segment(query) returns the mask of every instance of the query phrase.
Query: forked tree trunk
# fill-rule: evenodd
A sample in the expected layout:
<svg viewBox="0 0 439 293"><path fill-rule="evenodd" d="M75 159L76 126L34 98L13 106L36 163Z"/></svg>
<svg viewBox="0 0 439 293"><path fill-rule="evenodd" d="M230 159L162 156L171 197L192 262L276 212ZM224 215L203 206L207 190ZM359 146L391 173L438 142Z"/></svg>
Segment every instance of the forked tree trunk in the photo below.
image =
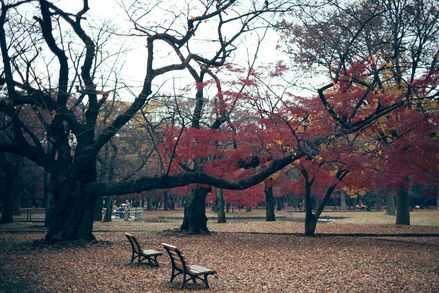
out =
<svg viewBox="0 0 439 293"><path fill-rule="evenodd" d="M216 191L217 210L217 218L218 216L217 222L220 223L226 223L225 206L223 189L217 188Z"/></svg>
<svg viewBox="0 0 439 293"><path fill-rule="evenodd" d="M410 225L410 213L409 198L409 194L407 189L402 185L401 185L398 190L396 200L396 224L399 225Z"/></svg>
<svg viewBox="0 0 439 293"><path fill-rule="evenodd" d="M183 222L180 228L181 231L191 233L198 234L205 233L209 233L207 226L207 219L205 211L205 200L208 193L210 189L204 188L193 188L189 193L186 199L186 203L184 211L184 217Z"/></svg>
<svg viewBox="0 0 439 293"><path fill-rule="evenodd" d="M301 171L304 178L305 188L305 192L304 196L305 200L305 236L314 236L318 219L326 206L330 198L336 187L336 183L328 187L324 196L320 202L316 209L315 214L313 214L313 211L311 197L311 187L315 179L310 179L306 170L302 169ZM348 174L348 171L338 170L336 176L340 181Z"/></svg>
<svg viewBox="0 0 439 293"><path fill-rule="evenodd" d="M275 200L273 194L273 187L271 183L271 182L267 184L267 182L266 181L264 191L265 195L266 211L266 221L276 221L275 212L274 210L275 206Z"/></svg>
<svg viewBox="0 0 439 293"><path fill-rule="evenodd" d="M313 213L311 212L306 211L305 218L305 233L304 231L305 236L314 236L315 234L316 227L317 223L317 219Z"/></svg>

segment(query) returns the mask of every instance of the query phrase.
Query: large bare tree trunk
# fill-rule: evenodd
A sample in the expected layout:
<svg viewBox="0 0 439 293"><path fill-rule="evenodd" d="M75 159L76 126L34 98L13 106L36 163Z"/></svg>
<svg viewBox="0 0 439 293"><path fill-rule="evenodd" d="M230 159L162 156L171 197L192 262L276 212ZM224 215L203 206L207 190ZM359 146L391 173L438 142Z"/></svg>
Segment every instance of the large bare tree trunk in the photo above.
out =
<svg viewBox="0 0 439 293"><path fill-rule="evenodd" d="M193 188L189 193L186 199L186 203L184 213L184 217L183 222L180 228L181 231L185 232L198 234L203 233L209 233L207 226L207 219L205 211L205 200L208 193L210 189L204 188Z"/></svg>
<svg viewBox="0 0 439 293"><path fill-rule="evenodd" d="M410 213L409 198L409 194L407 189L402 185L401 185L398 190L396 200L396 224L399 225L410 225Z"/></svg>
<svg viewBox="0 0 439 293"><path fill-rule="evenodd" d="M49 214L48 224L48 231L44 240L50 242L80 240L94 240L95 238L92 232L94 219L96 201L97 197L93 194L87 194L83 192L83 186L88 183L96 181L96 158L84 158L82 162L78 161L76 166L68 174L65 169L61 169L54 173L59 177L54 178L55 182L54 203L51 207Z"/></svg>
<svg viewBox="0 0 439 293"><path fill-rule="evenodd" d="M95 206L96 198L84 195L81 190L81 183L77 182L66 182L62 188L59 188L55 194L56 199L55 204L51 207L50 218L48 219L49 229L44 240L51 242L78 240L94 240L95 238L92 232L93 227Z"/></svg>

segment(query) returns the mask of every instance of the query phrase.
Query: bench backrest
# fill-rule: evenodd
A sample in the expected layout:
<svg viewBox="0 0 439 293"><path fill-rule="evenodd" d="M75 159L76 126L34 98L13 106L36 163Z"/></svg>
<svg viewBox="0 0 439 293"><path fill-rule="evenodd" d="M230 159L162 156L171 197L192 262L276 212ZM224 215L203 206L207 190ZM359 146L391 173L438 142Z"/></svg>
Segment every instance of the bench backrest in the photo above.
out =
<svg viewBox="0 0 439 293"><path fill-rule="evenodd" d="M163 246L170 258L173 267L183 271L188 271L187 265L189 264L185 260L184 256L179 249L175 246L169 244L163 243L162 244Z"/></svg>
<svg viewBox="0 0 439 293"><path fill-rule="evenodd" d="M140 254L141 250L139 243L135 237L131 234L127 233L125 233L125 235L128 239L131 245L132 249L134 253Z"/></svg>

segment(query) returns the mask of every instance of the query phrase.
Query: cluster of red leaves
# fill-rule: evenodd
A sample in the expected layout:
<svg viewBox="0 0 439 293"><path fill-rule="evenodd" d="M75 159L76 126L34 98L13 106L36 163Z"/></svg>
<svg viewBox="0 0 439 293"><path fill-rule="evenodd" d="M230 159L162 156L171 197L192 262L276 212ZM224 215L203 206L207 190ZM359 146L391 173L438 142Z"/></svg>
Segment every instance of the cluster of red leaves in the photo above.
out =
<svg viewBox="0 0 439 293"><path fill-rule="evenodd" d="M215 176L236 180L248 177L268 166L272 161L296 153L302 149L305 142L317 139L326 139L327 143L318 145L314 151L294 163L295 168L306 170L313 180L312 193L322 196L330 185L337 184L338 189L344 187L366 190L374 190L378 184L384 188L392 188L403 183L420 184L438 184L438 159L436 155L439 149L436 129L438 124L437 111L430 111L427 115L416 107L405 107L393 112L365 130L341 138L334 135L344 127L340 122L353 125L375 113L379 108L391 105L400 99L404 93L390 84L385 84L382 90L370 89L353 82L360 79L375 66L371 60L355 62L342 73L337 83L325 93L328 104L337 115L338 121L322 106L322 101L317 97L312 98L296 97L291 100L283 100L276 108L269 111L263 106L265 99L274 99L268 94L262 96L256 77L264 76L264 72L258 73L252 68L248 70L231 64L226 65L228 73L234 75L234 80L226 82L209 80L205 84L215 82L218 91L217 96L220 101L212 113L227 113L236 121L229 121L226 127L218 129L185 129L169 128L165 133L164 142L161 147L164 159L174 156L171 166L171 173L180 173L184 166L191 168L196 164L200 165L203 171ZM297 193L304 193L304 183L299 172L288 176L284 170L284 176L274 175L274 195L289 193L293 190ZM256 204L261 196L262 185L251 190L227 192L227 198L232 201ZM245 115L231 115L242 104L253 104L260 105L258 110L244 111ZM420 90L438 79L435 72L421 78L424 82L419 85ZM274 75L270 73L272 78L282 77L287 68L283 63L278 63ZM341 182L334 176L341 170L349 171L348 177ZM393 133L398 133L398 137L391 137ZM243 199L253 195L254 199ZM384 141L383 136L391 139Z"/></svg>

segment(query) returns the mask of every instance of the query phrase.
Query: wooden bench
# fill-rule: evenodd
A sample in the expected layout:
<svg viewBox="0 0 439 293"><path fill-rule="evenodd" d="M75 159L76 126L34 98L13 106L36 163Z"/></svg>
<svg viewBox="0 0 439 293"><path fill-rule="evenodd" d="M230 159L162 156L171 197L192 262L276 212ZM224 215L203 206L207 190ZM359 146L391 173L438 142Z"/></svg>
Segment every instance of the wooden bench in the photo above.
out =
<svg viewBox="0 0 439 293"><path fill-rule="evenodd" d="M192 280L195 284L197 279L202 280L206 288L209 288L208 280L207 279L208 275L214 275L218 273L216 271L202 266L196 265L188 265L188 264L180 250L175 246L164 243L161 243L171 259L172 270L170 282L172 282L175 277L180 274L183 274L183 281L181 289L185 288L187 281Z"/></svg>
<svg viewBox="0 0 439 293"><path fill-rule="evenodd" d="M164 254L160 251L154 250L151 249L147 250L141 248L138 241L137 240L132 234L126 233L125 234L125 235L128 239L131 245L132 251L131 262L129 263L133 263L136 258L137 260L137 265L138 265L145 260L149 261L148 262L147 264L154 267L158 267L159 265L157 259L157 257L162 255Z"/></svg>

